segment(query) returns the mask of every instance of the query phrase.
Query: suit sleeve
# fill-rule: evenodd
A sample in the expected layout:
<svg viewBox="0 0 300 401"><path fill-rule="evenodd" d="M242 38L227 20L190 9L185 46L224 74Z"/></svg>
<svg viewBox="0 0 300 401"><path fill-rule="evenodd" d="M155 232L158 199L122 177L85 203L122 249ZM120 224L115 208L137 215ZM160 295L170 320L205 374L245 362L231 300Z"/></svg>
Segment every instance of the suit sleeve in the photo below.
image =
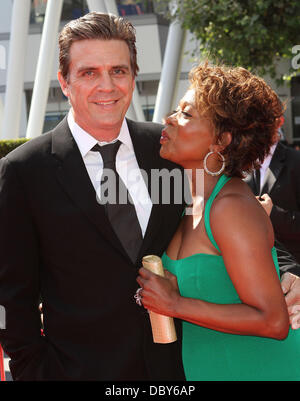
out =
<svg viewBox="0 0 300 401"><path fill-rule="evenodd" d="M278 262L281 274L286 273L284 272L289 272L296 275L300 277L300 266L295 259L284 246L283 244L276 240L275 241L275 246L277 253Z"/></svg>
<svg viewBox="0 0 300 401"><path fill-rule="evenodd" d="M298 211L287 210L280 207L276 205L273 205L272 210L270 216L275 232L278 232L282 236L287 239L300 240L300 212Z"/></svg>
<svg viewBox="0 0 300 401"><path fill-rule="evenodd" d="M11 359L10 364L10 369L14 380L42 380L44 376L43 369L46 362L45 355L49 353L46 341L41 335L41 320L38 308L40 292L39 287L39 261L38 242L32 218L22 185L16 174L14 166L4 157L0 162L0 289L0 303L5 311L5 328L0 330L0 340L4 350Z"/></svg>
<svg viewBox="0 0 300 401"><path fill-rule="evenodd" d="M273 207L270 216L275 232L276 236L289 240L300 241L300 177L299 173L300 169L300 154L297 152L292 152L288 149L286 154L287 160L283 170L282 171L282 176L280 179L281 186L278 193L273 194L271 190L270 196L273 202ZM280 202L277 202L276 199L284 199ZM291 200L288 199L290 195Z"/></svg>

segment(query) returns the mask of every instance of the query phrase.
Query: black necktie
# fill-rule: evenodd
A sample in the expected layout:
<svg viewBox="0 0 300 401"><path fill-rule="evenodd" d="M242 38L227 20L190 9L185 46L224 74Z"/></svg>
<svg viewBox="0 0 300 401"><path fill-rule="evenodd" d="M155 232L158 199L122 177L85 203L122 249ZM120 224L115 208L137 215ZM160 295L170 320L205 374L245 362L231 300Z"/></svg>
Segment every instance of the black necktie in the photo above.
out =
<svg viewBox="0 0 300 401"><path fill-rule="evenodd" d="M253 174L255 185L255 195L258 196L260 195L260 178L261 180L260 173L260 169L256 169L258 170L255 170Z"/></svg>
<svg viewBox="0 0 300 401"><path fill-rule="evenodd" d="M118 141L104 146L96 145L90 150L95 151L99 151L103 160L103 173L101 181L101 203L104 204L107 216L114 230L122 245L131 259L133 263L135 263L143 240L141 229L137 216L135 208L129 193L125 185L116 170L116 155L122 142Z"/></svg>

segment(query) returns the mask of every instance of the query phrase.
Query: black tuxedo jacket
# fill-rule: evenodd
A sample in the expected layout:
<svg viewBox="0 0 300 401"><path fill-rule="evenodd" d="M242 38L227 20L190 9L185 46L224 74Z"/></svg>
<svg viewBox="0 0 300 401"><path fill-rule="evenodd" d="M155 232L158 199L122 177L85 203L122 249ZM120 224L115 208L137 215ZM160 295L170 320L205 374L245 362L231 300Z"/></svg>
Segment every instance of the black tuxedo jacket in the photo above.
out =
<svg viewBox="0 0 300 401"><path fill-rule="evenodd" d="M134 295L138 286L136 279L142 256L148 254L162 254L178 225L183 209L183 204L154 204L137 264L132 263L114 233L104 212L104 207L97 203L95 193L76 143L71 134L65 118L54 130L21 146L0 161L0 304L6 309L6 330L0 330L0 339L4 349L11 358L10 367L14 379L23 380L184 380L179 341L168 345L154 344L147 310L135 304ZM159 157L161 125L149 123L138 123L128 120L128 125L139 167L149 174L151 169L173 169L175 165ZM40 296L43 303L45 337L40 336L40 316L38 310Z"/></svg>
<svg viewBox="0 0 300 401"><path fill-rule="evenodd" d="M287 251L293 255L298 263L300 263L300 152L286 146L279 142L272 157L270 165L266 172L262 188L258 196L266 193L272 198L273 206L270 216L274 229L276 240L283 244ZM255 194L255 186L253 173L246 178L246 182L248 183ZM294 273L300 274L300 267L298 266Z"/></svg>

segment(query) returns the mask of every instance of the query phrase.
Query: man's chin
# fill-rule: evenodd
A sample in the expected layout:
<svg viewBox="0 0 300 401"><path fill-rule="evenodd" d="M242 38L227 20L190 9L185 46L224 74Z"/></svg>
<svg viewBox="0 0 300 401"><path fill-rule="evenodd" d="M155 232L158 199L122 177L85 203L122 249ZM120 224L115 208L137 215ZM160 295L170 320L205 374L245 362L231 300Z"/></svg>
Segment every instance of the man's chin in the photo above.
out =
<svg viewBox="0 0 300 401"><path fill-rule="evenodd" d="M119 135L123 120L110 120L106 121L101 119L97 119L97 120L92 122L90 125L88 130L86 130L89 134L95 137L99 140L103 139L103 141L109 141L114 139Z"/></svg>
<svg viewBox="0 0 300 401"><path fill-rule="evenodd" d="M122 125L123 121L123 117L119 115L115 117L111 115L104 114L106 115L100 114L96 116L92 116L95 117L90 119L91 126L92 124L94 128L106 129L110 130L116 127L120 127Z"/></svg>

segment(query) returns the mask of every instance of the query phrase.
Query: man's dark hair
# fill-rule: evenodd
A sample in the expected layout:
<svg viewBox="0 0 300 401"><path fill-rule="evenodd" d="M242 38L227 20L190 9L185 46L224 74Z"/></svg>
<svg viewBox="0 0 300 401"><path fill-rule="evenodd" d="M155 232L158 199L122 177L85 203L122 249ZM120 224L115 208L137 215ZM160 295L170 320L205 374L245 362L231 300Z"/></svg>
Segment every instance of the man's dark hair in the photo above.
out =
<svg viewBox="0 0 300 401"><path fill-rule="evenodd" d="M112 14L108 14L96 12L91 12L77 19L70 21L62 30L59 36L59 68L64 79L68 80L69 67L70 61L70 49L73 42L81 40L93 39L110 40L121 40L125 41L129 49L131 66L132 73L134 77L137 75L139 68L137 64L137 58L135 29L129 21L121 17L116 16Z"/></svg>

